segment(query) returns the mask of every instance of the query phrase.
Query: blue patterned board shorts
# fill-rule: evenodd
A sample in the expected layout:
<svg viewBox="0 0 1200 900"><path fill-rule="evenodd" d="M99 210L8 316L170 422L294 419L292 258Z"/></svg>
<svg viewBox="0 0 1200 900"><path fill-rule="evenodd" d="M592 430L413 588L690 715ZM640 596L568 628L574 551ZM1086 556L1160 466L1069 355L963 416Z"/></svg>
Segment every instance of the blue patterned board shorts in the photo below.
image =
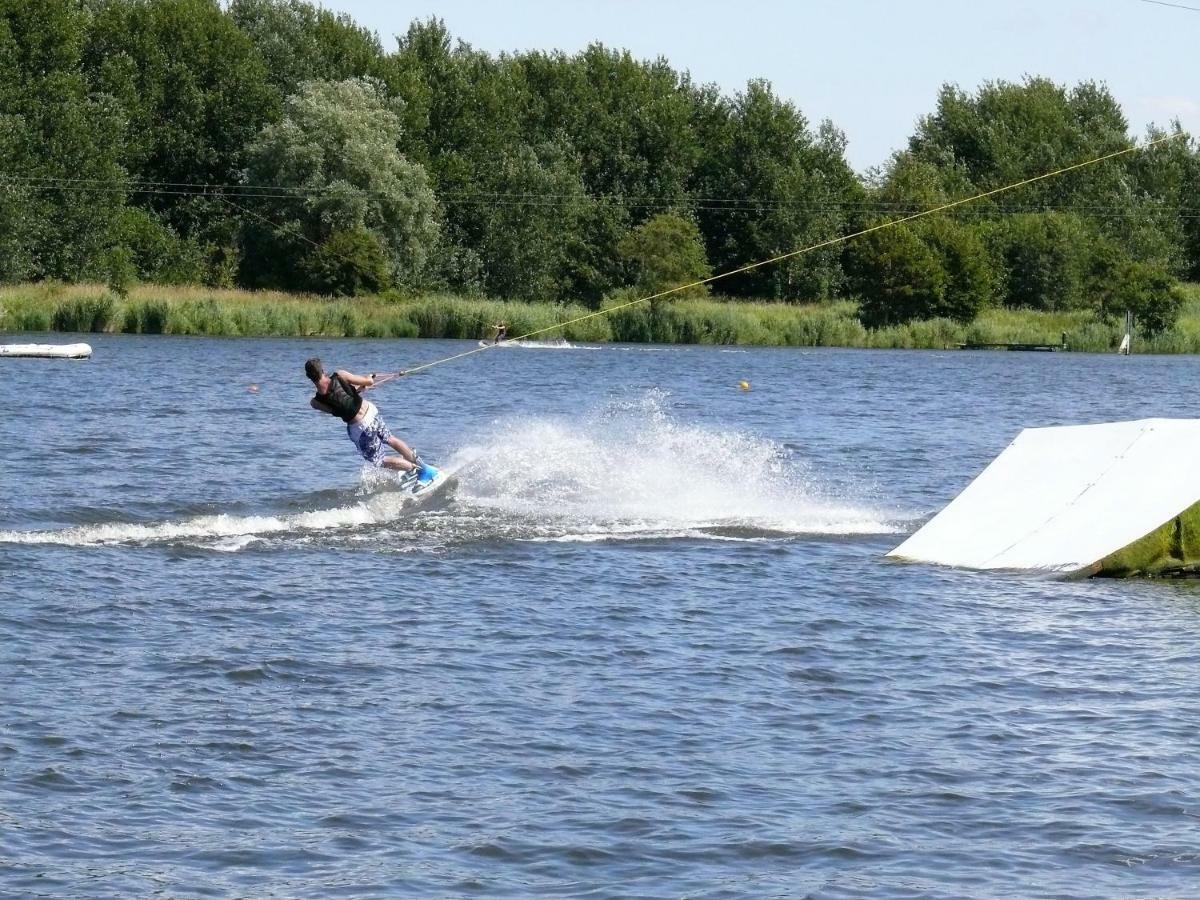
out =
<svg viewBox="0 0 1200 900"><path fill-rule="evenodd" d="M368 408L361 421L347 424L347 434L365 460L377 467L381 466L388 449L387 441L393 436L375 406L369 402L365 404Z"/></svg>

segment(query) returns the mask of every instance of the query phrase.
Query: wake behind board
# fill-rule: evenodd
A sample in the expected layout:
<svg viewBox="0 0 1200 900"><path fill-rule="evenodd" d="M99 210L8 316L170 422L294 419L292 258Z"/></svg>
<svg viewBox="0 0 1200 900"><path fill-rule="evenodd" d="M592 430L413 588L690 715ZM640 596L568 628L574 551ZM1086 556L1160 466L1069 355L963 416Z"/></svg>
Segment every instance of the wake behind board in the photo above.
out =
<svg viewBox="0 0 1200 900"><path fill-rule="evenodd" d="M499 342L490 340L479 340L477 345L481 348L487 348L491 347L502 348L541 349L580 349L566 340L561 338L551 341L533 341L517 339L507 339Z"/></svg>

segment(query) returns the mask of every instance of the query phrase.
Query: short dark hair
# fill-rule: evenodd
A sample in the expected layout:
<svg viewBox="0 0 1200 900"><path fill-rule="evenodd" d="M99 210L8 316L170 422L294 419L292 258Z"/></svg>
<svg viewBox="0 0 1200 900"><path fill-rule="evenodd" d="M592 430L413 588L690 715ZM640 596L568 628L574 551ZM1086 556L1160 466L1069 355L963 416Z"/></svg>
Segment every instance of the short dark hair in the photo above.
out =
<svg viewBox="0 0 1200 900"><path fill-rule="evenodd" d="M316 382L323 374L323 368L321 359L314 357L307 360L305 364L305 374L311 381Z"/></svg>

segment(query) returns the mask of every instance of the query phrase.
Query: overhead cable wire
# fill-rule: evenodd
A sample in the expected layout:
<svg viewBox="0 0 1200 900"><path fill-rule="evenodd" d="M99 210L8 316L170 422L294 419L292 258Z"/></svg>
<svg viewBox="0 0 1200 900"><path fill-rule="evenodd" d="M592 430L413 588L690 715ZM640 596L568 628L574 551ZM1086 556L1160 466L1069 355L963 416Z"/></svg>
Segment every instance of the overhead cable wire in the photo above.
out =
<svg viewBox="0 0 1200 900"><path fill-rule="evenodd" d="M1200 12L1200 7L1195 7L1177 3L1167 2L1164 0L1142 0L1142 2L1173 8L1191 11Z"/></svg>
<svg viewBox="0 0 1200 900"><path fill-rule="evenodd" d="M917 211L922 208L910 201L865 200L853 201L763 200L748 198L742 200L686 199L656 203L622 203L629 209L675 209L698 212L750 213L771 211L846 212L889 212L901 214ZM262 199L299 200L305 196L289 193L265 193L245 194L211 188L203 192L135 186L146 182L112 183L99 180L58 178L20 179L0 173L0 182L33 190L103 194L113 193L154 196L189 196L204 197L228 202L231 197L243 200ZM1175 207L1169 210L1144 207L1131 210L1128 205L1073 203L1066 204L1030 203L987 207L971 213L979 216L1020 214L1043 212L1061 212L1093 216L1128 217L1146 215L1170 215L1190 220L1200 214L1200 207ZM586 195L565 195L495 194L452 200L451 204L503 207L555 207L570 199L584 199Z"/></svg>

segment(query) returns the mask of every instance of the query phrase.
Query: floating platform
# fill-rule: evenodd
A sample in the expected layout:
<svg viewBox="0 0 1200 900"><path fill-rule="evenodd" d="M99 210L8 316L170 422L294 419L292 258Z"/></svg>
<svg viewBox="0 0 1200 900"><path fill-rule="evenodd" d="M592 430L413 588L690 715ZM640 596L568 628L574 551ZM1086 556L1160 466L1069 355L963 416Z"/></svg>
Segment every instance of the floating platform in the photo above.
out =
<svg viewBox="0 0 1200 900"><path fill-rule="evenodd" d="M964 350L999 350L1045 352L1054 352L1064 349L1062 345L1042 344L1010 343L991 343L967 342L958 344L958 348Z"/></svg>
<svg viewBox="0 0 1200 900"><path fill-rule="evenodd" d="M1200 419L1149 419L1118 423L1026 429L945 508L887 556L894 558L982 570L1002 569L1041 572L1080 577L1181 574L1200 566L1200 426Z"/></svg>
<svg viewBox="0 0 1200 900"><path fill-rule="evenodd" d="M58 344L8 344L0 345L0 357L28 357L77 359L90 358L92 354L92 348L88 343Z"/></svg>

